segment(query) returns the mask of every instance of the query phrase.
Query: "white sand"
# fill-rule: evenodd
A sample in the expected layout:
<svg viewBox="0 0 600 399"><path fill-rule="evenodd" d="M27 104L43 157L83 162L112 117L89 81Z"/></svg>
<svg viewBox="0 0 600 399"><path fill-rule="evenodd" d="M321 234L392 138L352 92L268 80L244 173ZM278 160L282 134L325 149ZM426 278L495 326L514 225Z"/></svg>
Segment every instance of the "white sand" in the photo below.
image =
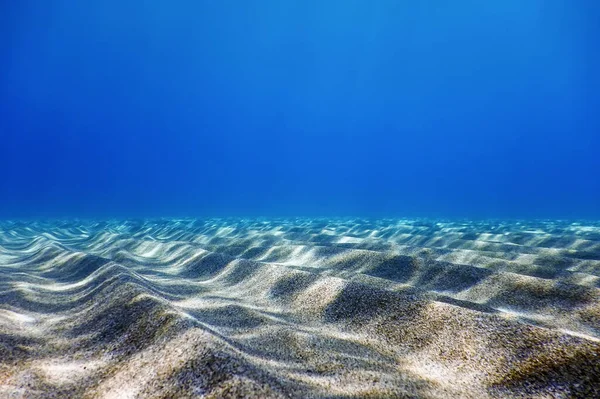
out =
<svg viewBox="0 0 600 399"><path fill-rule="evenodd" d="M508 223L494 222L432 222L412 220L210 220L19 223L0 223L0 397L19 398L76 397L96 398L265 397L323 398L382 397L464 398L511 397L600 397L600 224L574 225L563 222Z"/></svg>

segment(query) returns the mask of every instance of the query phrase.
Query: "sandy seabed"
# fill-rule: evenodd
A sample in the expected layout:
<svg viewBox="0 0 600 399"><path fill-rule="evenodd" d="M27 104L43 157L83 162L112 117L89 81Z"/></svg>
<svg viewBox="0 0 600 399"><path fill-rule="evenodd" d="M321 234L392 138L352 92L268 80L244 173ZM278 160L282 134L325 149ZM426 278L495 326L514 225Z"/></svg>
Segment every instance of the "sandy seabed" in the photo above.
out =
<svg viewBox="0 0 600 399"><path fill-rule="evenodd" d="M600 223L469 221L321 219L210 219L202 220L0 222L0 397L5 398L272 398L578 398L600 398Z"/></svg>

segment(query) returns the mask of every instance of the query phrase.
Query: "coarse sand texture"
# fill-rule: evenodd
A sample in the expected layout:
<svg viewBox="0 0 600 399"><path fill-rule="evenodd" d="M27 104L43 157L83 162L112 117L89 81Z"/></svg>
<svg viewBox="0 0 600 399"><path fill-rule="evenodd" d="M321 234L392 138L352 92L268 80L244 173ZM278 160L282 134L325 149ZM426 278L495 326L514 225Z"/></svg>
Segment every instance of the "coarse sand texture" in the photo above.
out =
<svg viewBox="0 0 600 399"><path fill-rule="evenodd" d="M0 222L0 398L505 398L600 398L600 223L555 221L472 221L325 219L179 219L175 220Z"/></svg>

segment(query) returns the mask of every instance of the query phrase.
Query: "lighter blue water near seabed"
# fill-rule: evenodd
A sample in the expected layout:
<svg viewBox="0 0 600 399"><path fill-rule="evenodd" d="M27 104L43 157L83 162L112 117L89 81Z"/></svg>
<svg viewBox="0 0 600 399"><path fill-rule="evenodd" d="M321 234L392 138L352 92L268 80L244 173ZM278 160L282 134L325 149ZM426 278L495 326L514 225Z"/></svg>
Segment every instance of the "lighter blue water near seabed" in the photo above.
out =
<svg viewBox="0 0 600 399"><path fill-rule="evenodd" d="M2 165L0 212L1 218L208 216L345 216L507 218L600 218L599 95L599 6L593 1L374 1L143 2L109 0L104 2L44 1L1 2L0 9L0 161Z"/></svg>

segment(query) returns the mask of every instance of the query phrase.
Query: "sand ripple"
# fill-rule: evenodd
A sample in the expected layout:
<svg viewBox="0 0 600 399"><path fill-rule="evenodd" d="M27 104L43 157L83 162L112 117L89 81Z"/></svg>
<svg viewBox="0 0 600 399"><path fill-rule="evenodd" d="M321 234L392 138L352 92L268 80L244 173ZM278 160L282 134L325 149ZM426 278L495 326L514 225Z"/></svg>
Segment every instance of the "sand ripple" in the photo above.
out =
<svg viewBox="0 0 600 399"><path fill-rule="evenodd" d="M383 397L464 398L509 397L600 397L600 224L545 221L541 222L443 222L420 220L281 219L273 220L210 219L204 220L0 222L0 397L19 398L76 397L92 398L251 397L344 398Z"/></svg>

